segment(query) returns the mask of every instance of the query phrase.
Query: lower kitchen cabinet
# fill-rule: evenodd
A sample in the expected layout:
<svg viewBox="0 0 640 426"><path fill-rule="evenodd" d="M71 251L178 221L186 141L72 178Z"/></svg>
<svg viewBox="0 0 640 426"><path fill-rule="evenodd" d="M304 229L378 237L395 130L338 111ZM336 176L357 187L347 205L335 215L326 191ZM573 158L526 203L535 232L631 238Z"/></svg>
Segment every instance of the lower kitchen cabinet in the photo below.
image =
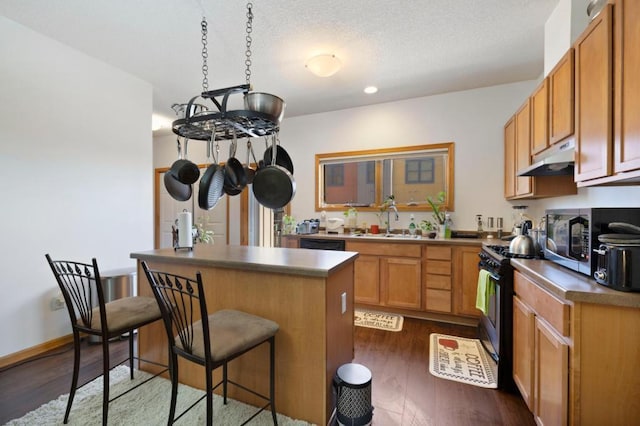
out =
<svg viewBox="0 0 640 426"><path fill-rule="evenodd" d="M514 276L513 353L513 374L514 380L523 398L534 415L537 423L543 425L566 425L568 420L569 394L569 346L566 339L570 336L569 325L570 305L554 297L519 272L515 272Z"/></svg>
<svg viewBox="0 0 640 426"><path fill-rule="evenodd" d="M347 241L346 250L359 252L360 256L355 261L354 283L355 287L355 302L360 303L414 310L422 310L422 282L421 259L421 244L403 244L368 242L357 242Z"/></svg>
<svg viewBox="0 0 640 426"><path fill-rule="evenodd" d="M425 310L429 311L445 313L452 313L452 247L448 246L434 245L425 245L423 248L423 259L422 263L423 273L423 279L425 302Z"/></svg>
<svg viewBox="0 0 640 426"><path fill-rule="evenodd" d="M479 271L478 266L479 259L478 254L481 249L477 246L453 246L453 272L454 294L454 314L458 315L476 317L480 317L480 312L476 307L476 301L478 278Z"/></svg>

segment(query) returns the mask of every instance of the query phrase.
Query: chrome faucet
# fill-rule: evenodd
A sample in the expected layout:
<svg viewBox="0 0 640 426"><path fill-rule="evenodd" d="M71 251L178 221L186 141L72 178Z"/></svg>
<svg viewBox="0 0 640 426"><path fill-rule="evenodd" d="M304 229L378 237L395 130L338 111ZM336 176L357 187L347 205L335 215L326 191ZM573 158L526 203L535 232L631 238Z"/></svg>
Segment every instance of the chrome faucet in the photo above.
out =
<svg viewBox="0 0 640 426"><path fill-rule="evenodd" d="M386 234L387 236L391 234L392 228L391 230L390 213L393 210L395 214L395 221L399 221L399 216L397 208L394 201L392 201L389 205L387 209L387 229Z"/></svg>

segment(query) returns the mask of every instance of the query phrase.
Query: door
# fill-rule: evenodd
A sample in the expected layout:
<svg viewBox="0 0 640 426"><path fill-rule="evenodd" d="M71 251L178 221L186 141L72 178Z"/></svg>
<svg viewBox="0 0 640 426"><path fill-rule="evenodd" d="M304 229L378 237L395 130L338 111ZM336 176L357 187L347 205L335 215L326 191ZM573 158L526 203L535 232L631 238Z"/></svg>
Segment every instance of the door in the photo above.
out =
<svg viewBox="0 0 640 426"><path fill-rule="evenodd" d="M536 315L535 320L535 405L534 414L538 424L549 426L557 425L562 426L567 424L568 402L568 379L569 375L568 368L568 346L552 327Z"/></svg>
<svg viewBox="0 0 640 426"><path fill-rule="evenodd" d="M379 260L378 256L364 255L361 254L355 261L354 272L354 284L355 302L360 303L380 305L380 275Z"/></svg>
<svg viewBox="0 0 640 426"><path fill-rule="evenodd" d="M612 88L612 5L607 5L589 25L584 32L575 43L576 99L576 170L575 179L579 182L611 175L612 171L613 154L612 131Z"/></svg>
<svg viewBox="0 0 640 426"><path fill-rule="evenodd" d="M422 306L422 302L421 258L380 258L380 280L384 305L407 309L421 310Z"/></svg>
<svg viewBox="0 0 640 426"><path fill-rule="evenodd" d="M534 411L533 400L534 394L533 390L534 382L534 332L535 316L533 311L523 302L516 295L513 298L513 375L514 381L527 405L532 412Z"/></svg>

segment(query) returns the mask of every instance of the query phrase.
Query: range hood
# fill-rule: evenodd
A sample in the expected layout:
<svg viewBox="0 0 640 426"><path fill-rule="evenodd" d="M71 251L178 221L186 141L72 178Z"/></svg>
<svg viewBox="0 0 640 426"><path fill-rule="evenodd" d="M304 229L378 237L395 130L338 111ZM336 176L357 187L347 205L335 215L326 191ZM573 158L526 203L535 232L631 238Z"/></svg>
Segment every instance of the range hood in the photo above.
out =
<svg viewBox="0 0 640 426"><path fill-rule="evenodd" d="M566 175L574 175L575 149L575 141L571 140L558 145L554 146L535 156L533 164L527 168L517 171L517 176L543 176Z"/></svg>

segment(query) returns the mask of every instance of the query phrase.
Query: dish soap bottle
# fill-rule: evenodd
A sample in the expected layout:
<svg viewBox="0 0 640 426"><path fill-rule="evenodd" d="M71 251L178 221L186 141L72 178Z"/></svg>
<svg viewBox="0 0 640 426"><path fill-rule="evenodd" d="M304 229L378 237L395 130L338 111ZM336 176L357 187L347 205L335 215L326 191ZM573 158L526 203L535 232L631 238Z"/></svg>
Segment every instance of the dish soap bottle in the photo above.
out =
<svg viewBox="0 0 640 426"><path fill-rule="evenodd" d="M412 214L410 216L410 222L408 227L409 233L411 236L415 236L416 232L415 216Z"/></svg>
<svg viewBox="0 0 640 426"><path fill-rule="evenodd" d="M444 225L445 229L444 238L446 239L450 239L452 234L452 227L453 223L448 212L445 215Z"/></svg>

